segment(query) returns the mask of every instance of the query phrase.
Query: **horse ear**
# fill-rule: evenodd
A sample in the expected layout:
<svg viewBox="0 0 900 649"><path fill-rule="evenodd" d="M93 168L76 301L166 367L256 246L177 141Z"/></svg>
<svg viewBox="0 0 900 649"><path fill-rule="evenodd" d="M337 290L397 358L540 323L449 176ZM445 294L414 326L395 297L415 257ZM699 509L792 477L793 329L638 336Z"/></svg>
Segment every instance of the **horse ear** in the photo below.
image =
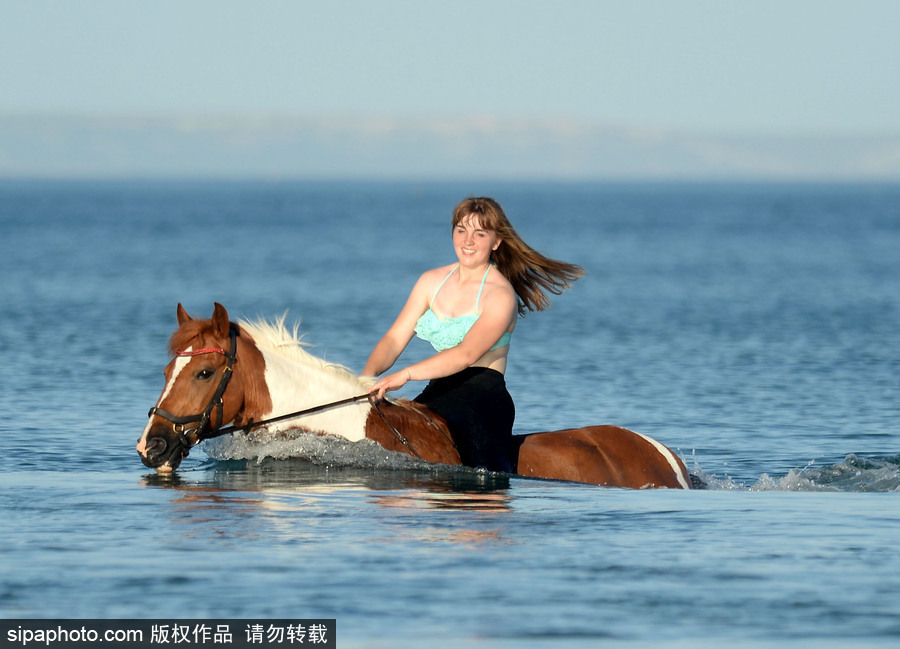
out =
<svg viewBox="0 0 900 649"><path fill-rule="evenodd" d="M192 319L187 313L180 302L177 307L177 311L176 313L178 325L180 326Z"/></svg>
<svg viewBox="0 0 900 649"><path fill-rule="evenodd" d="M227 336L230 328L229 317L226 309L220 304L217 301L214 306L214 312L212 318L213 325L217 333L223 336Z"/></svg>

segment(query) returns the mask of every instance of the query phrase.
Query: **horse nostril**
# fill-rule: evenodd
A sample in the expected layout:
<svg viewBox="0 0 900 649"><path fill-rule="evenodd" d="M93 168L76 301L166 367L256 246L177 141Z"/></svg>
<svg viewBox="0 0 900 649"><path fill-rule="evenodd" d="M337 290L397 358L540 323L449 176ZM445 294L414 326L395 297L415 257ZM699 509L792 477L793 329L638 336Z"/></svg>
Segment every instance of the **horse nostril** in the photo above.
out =
<svg viewBox="0 0 900 649"><path fill-rule="evenodd" d="M156 458L162 455L167 450L167 443L165 439L160 437L155 437L147 440L145 448L144 456L149 459Z"/></svg>

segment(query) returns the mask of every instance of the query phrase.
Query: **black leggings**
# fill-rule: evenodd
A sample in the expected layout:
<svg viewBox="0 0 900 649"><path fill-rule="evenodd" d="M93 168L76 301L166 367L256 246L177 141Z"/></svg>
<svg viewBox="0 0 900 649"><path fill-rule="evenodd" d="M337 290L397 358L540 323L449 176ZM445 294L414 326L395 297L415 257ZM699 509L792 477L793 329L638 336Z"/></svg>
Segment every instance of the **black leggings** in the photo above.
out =
<svg viewBox="0 0 900 649"><path fill-rule="evenodd" d="M515 409L513 401L507 390L503 374L495 370L481 367L470 367L454 375L430 381L422 393L414 400L423 404L446 420L464 465L472 467L484 467L493 471L514 472L515 464L511 456L512 429L515 416Z"/></svg>

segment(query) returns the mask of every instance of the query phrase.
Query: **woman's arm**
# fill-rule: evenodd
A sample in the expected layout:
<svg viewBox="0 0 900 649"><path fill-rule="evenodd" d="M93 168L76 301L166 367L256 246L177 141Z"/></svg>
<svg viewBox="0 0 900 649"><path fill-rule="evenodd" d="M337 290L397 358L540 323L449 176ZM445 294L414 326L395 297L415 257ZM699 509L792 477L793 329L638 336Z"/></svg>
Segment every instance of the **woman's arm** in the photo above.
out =
<svg viewBox="0 0 900 649"><path fill-rule="evenodd" d="M509 328L517 314L517 303L512 287L498 288L484 293L482 297L482 313L459 345L437 353L421 361L381 378L369 391L381 399L387 391L397 390L411 380L427 380L449 376L469 367L482 358Z"/></svg>
<svg viewBox="0 0 900 649"><path fill-rule="evenodd" d="M362 376L378 376L393 366L414 335L417 320L428 308L428 295L429 275L434 271L430 271L423 274L415 284L403 308L395 321L376 345L369 357L362 372Z"/></svg>

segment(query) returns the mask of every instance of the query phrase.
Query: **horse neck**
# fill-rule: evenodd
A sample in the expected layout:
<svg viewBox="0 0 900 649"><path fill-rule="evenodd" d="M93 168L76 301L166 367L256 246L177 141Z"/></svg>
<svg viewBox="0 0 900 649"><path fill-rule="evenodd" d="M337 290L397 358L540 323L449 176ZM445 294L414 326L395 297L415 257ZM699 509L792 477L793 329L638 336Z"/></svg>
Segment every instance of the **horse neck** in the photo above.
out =
<svg viewBox="0 0 900 649"><path fill-rule="evenodd" d="M263 347L260 351L265 361L265 381L272 404L272 411L265 414L263 418L276 417L366 393L366 383L345 369L328 365L312 357L302 363L304 352L298 354L299 360ZM275 427L281 430L302 428L313 432L337 435L356 442L365 437L365 423L371 406L367 400L357 403L345 405L272 425L269 430Z"/></svg>

